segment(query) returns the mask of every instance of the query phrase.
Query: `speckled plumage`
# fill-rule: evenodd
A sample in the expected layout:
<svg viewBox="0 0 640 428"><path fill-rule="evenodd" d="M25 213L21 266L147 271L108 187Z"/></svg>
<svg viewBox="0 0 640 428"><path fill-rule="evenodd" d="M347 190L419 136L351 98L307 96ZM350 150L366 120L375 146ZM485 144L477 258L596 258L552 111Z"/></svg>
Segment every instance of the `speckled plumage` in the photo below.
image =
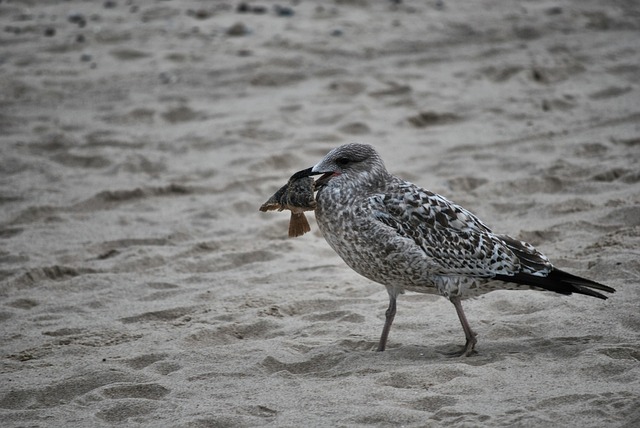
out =
<svg viewBox="0 0 640 428"><path fill-rule="evenodd" d="M292 178L323 174L316 182L316 220L321 231L328 243L351 268L362 275L385 286L391 298L385 325L378 349L384 350L389 330L395 314L396 297L405 290L443 295L455 305L468 341L462 354L469 355L473 353L476 339L462 311L461 300L499 289L545 289L564 294L579 293L601 298L607 298L592 289L613 292L613 288L557 270L545 256L529 244L494 232L469 211L439 195L389 174L377 152L369 145L349 144L332 150L314 167L296 173Z"/></svg>

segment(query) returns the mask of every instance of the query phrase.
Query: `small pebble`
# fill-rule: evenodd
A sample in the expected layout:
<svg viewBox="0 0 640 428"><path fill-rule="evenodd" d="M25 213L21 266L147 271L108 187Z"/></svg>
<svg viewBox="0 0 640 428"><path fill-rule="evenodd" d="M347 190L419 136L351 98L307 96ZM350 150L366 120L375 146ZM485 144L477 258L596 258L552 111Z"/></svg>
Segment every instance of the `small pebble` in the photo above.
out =
<svg viewBox="0 0 640 428"><path fill-rule="evenodd" d="M226 34L230 36L242 36L248 33L248 29L247 28L243 23L239 22L232 26L227 30Z"/></svg>
<svg viewBox="0 0 640 428"><path fill-rule="evenodd" d="M211 12L207 11L209 10L201 9L197 9L199 10L195 11L195 18L203 20L208 18L211 16Z"/></svg>
<svg viewBox="0 0 640 428"><path fill-rule="evenodd" d="M44 32L44 35L47 37L53 37L56 33L56 32L55 28L51 27L47 27Z"/></svg>
<svg viewBox="0 0 640 428"><path fill-rule="evenodd" d="M550 16L555 15L559 15L563 13L563 11L562 7L558 6L554 6L547 9L546 9L545 13Z"/></svg>
<svg viewBox="0 0 640 428"><path fill-rule="evenodd" d="M237 6L236 11L238 13L244 13L263 14L267 13L267 8L263 6L257 5L259 6L252 6L245 2L242 2Z"/></svg>
<svg viewBox="0 0 640 428"><path fill-rule="evenodd" d="M274 5L274 10L277 16L286 17L290 17L294 15L295 13L293 9L289 7L285 7L277 5Z"/></svg>
<svg viewBox="0 0 640 428"><path fill-rule="evenodd" d="M78 13L73 13L68 16L68 22L76 24L81 28L85 27L87 22L86 18L82 14Z"/></svg>

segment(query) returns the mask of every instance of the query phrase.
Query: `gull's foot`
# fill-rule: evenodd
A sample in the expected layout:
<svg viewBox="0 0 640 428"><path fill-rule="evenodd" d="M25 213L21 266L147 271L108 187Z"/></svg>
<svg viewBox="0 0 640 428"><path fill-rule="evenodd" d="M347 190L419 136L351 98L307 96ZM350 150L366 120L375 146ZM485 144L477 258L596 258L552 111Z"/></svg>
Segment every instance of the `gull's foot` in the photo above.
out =
<svg viewBox="0 0 640 428"><path fill-rule="evenodd" d="M478 353L474 349L477 342L475 336L466 342L465 346L460 349L455 350L451 351L440 351L438 352L448 357L461 357L463 356L468 357Z"/></svg>
<svg viewBox="0 0 640 428"><path fill-rule="evenodd" d="M467 339L463 352L460 356L464 356L468 357L478 352L474 349L477 342L476 335L476 333L472 333L471 337Z"/></svg>
<svg viewBox="0 0 640 428"><path fill-rule="evenodd" d="M464 357L462 356L468 357L477 353L478 352L473 349L471 350L467 350L465 346L456 350L448 351L436 351L439 353L447 357L451 358Z"/></svg>

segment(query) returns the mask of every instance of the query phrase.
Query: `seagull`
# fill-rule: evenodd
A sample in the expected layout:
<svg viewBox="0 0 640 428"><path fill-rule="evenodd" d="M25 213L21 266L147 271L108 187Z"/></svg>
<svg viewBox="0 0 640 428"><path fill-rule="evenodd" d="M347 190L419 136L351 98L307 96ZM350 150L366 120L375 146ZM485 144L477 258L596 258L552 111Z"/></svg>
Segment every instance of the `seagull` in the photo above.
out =
<svg viewBox="0 0 640 428"><path fill-rule="evenodd" d="M454 355L469 356L475 353L476 334L471 328L463 310L461 301L496 290L546 290L565 295L575 293L604 299L608 297L600 292L614 293L614 288L569 273L554 267L547 257L530 244L503 234L496 234L474 214L444 197L390 174L375 149L367 144L348 144L333 149L316 165L293 174L292 180L321 174L314 184L317 191L315 214L319 229L328 243L349 267L361 275L385 286L389 296L389 303L377 351L385 350L390 329L396 314L396 302L398 295L408 291L440 295L448 299L454 306L466 338L464 348Z"/></svg>

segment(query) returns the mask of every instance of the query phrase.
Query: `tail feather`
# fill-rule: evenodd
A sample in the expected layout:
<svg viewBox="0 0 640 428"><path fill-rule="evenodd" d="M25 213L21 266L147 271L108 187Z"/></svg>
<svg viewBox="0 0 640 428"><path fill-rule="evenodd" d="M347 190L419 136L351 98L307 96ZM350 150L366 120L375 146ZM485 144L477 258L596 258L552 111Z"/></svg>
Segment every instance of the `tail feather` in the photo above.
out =
<svg viewBox="0 0 640 428"><path fill-rule="evenodd" d="M507 235L497 235L515 255L520 261L523 270L529 273L536 272L549 271L552 267L550 261L540 252L531 245L523 241L516 240Z"/></svg>
<svg viewBox="0 0 640 428"><path fill-rule="evenodd" d="M494 278L502 281L531 286L566 295L574 293L586 295L603 299L609 298L596 290L610 293L614 293L615 289L591 280L577 276L561 270L553 268L547 276L537 276L521 272L513 276L503 275L498 275Z"/></svg>

